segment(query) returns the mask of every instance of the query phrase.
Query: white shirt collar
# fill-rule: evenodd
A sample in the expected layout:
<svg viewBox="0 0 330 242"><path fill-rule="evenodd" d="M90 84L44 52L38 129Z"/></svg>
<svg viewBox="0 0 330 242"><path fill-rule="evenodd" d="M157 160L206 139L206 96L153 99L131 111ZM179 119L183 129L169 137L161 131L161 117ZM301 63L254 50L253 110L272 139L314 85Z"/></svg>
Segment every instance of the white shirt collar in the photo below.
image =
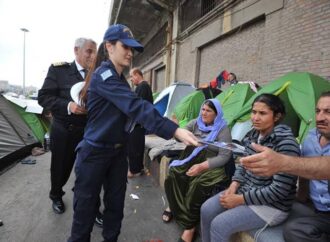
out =
<svg viewBox="0 0 330 242"><path fill-rule="evenodd" d="M75 59L75 63L76 65L78 70L83 78L85 78L85 72L83 71L84 69Z"/></svg>

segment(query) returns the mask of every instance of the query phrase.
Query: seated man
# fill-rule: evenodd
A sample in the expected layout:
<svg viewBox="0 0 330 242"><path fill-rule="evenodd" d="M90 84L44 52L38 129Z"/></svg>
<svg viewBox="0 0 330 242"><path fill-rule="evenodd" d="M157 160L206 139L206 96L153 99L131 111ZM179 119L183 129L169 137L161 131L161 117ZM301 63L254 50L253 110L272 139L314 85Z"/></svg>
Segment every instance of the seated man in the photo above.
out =
<svg viewBox="0 0 330 242"><path fill-rule="evenodd" d="M284 237L287 242L310 242L314 241L323 242L330 241L330 207L329 180L310 180L309 183L309 196L313 203L314 214L310 215L310 209L306 207L300 211L302 215L297 218L292 220L285 224L283 233ZM316 128L310 131L302 146L302 152L303 156L330 156L330 91L323 93L318 101L316 109ZM308 181L308 180L301 179L300 186L303 186L303 182Z"/></svg>

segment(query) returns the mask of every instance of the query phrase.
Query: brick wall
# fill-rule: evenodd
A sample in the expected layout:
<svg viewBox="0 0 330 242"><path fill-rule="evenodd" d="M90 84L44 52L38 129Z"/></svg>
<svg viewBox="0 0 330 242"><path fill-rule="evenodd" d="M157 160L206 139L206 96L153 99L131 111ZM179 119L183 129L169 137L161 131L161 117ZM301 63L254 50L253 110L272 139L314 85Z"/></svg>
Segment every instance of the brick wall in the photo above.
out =
<svg viewBox="0 0 330 242"><path fill-rule="evenodd" d="M261 84L268 82L291 71L308 71L324 77L330 77L330 0L284 0L284 8L269 14L255 22L235 30L231 34L222 37L199 48L201 61L197 78L201 83L208 82L218 74L221 70L225 69L237 73L238 79L245 80L253 80ZM199 38L198 32L183 40L179 49L176 75L177 79L186 80L193 84L195 78L196 66L197 50L192 48L192 44L195 38Z"/></svg>
<svg viewBox="0 0 330 242"><path fill-rule="evenodd" d="M316 0L312 1L306 0L286 0L284 9L271 14L266 17L264 54L263 55L264 63L261 68L265 80L269 81L290 71L306 71L314 73L324 77L330 76L330 1L326 0Z"/></svg>

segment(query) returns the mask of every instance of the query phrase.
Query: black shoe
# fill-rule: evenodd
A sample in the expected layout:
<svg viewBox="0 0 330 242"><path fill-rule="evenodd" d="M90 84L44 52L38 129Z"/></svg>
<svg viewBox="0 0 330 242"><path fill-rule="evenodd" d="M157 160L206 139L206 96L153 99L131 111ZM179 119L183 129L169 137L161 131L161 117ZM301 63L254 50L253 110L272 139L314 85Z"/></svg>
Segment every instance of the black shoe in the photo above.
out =
<svg viewBox="0 0 330 242"><path fill-rule="evenodd" d="M53 202L52 207L54 211L56 214L60 214L64 213L65 209L65 206L63 201L61 197L60 199L54 199Z"/></svg>
<svg viewBox="0 0 330 242"><path fill-rule="evenodd" d="M100 212L98 212L96 217L95 220L95 225L101 228L103 227L103 214Z"/></svg>

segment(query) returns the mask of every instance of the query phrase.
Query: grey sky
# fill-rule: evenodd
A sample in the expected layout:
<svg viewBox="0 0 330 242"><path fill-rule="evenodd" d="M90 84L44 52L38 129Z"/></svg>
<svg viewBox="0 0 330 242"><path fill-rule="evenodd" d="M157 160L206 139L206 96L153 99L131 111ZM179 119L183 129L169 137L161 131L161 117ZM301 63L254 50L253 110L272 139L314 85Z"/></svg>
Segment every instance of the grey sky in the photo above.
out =
<svg viewBox="0 0 330 242"><path fill-rule="evenodd" d="M11 84L22 85L23 81L23 33L19 28L27 28L30 32L26 33L26 71L25 78L26 86L32 85L40 88L43 82L48 69L49 65L54 62L66 61L71 62L74 58L73 48L76 37L87 37L95 40L99 44L107 27L111 0L59 0L55 1L49 0L0 0L0 80L7 80Z"/></svg>

